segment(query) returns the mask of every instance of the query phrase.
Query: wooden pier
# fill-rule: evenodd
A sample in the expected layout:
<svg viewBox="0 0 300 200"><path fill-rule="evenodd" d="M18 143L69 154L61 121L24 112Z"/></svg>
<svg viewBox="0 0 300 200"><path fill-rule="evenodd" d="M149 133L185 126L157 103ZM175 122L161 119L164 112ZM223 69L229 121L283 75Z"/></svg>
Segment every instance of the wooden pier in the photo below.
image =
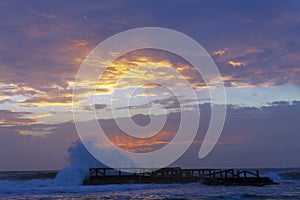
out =
<svg viewBox="0 0 300 200"><path fill-rule="evenodd" d="M89 178L84 180L83 185L121 184L130 183L157 183L161 184L168 183L183 183L200 182L204 184L211 185L248 185L261 186L275 183L269 178L267 177L261 177L258 170L252 171L248 170L226 169L225 170L219 169L182 169L179 167L172 167L170 168L164 168L156 170L155 169L139 168L124 168L120 169L106 168L90 168L90 173Z"/></svg>

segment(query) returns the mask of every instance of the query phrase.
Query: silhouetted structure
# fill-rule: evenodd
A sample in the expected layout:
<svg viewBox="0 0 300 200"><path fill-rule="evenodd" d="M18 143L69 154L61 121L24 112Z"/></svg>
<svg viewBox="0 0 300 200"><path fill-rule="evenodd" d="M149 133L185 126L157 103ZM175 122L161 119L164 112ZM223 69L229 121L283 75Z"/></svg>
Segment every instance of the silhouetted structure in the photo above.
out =
<svg viewBox="0 0 300 200"><path fill-rule="evenodd" d="M89 178L84 180L83 184L86 185L116 184L131 183L182 183L201 182L208 185L250 185L261 186L275 183L269 178L267 177L260 177L258 170L254 171L244 170L228 169L224 170L218 169L182 169L179 167L172 167L170 168L164 168L156 170L152 169L142 168L124 168L120 169L104 168L91 168Z"/></svg>

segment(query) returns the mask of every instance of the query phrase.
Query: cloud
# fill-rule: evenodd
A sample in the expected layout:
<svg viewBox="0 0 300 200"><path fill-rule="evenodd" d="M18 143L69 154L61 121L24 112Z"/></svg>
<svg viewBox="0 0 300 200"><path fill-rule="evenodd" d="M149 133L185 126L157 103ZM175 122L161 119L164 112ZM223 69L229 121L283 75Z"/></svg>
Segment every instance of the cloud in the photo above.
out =
<svg viewBox="0 0 300 200"><path fill-rule="evenodd" d="M210 49L220 49L212 52L218 52L222 57L229 56L232 61L239 56L251 57L246 47L251 47L261 50L272 50L277 49L279 55L288 55L292 64L287 65L283 62L277 63L287 70L291 68L297 68L296 58L299 57L295 51L295 55L291 56L291 50L296 49L298 45L296 39L299 31L295 26L299 20L298 13L292 9L298 5L294 2L284 3L277 3L283 10L277 10L275 6L265 12L266 5L261 1L259 10L254 7L257 3L238 4L229 6L225 3L218 4L210 3L201 4L201 12L199 12L199 2L192 2L188 3L178 2L174 3L171 7L179 7L184 16L178 16L176 12L165 9L170 5L166 3L160 4L159 10L154 3L135 3L134 5L122 3L110 3L105 6L97 6L98 2L92 2L90 6L78 2L72 6L68 5L68 12L64 10L65 4L55 5L51 3L43 5L28 5L12 3L2 3L5 12L16 13L15 17L8 20L3 20L3 24L8 28L1 35L1 39L4 43L1 49L1 59L5 68L5 82L24 83L28 86L36 88L40 85L56 82L60 84L66 84L66 81L74 78L75 73L84 57L98 42L115 33L134 27L149 26L153 25L173 28L192 36L199 41L208 41L203 44ZM272 63L261 62L258 58L262 53L255 56L257 61L250 66L256 69L262 69L265 74L270 74ZM222 73L228 74L224 65L229 62L225 59L220 66ZM217 38L213 33L217 30L211 27L218 27L222 30ZM242 78L237 81L252 84L251 79ZM247 72L246 68L243 72L229 72L236 76ZM195 32L200 32L200 28L208 31L198 36ZM18 45L30 47L30 51L26 51L23 47L18 49ZM38 18L53 18L46 23ZM213 10L217 13L213 18L208 10ZM227 25L235 22L232 29ZM21 76L25 70L26 80ZM273 73L272 78L281 79ZM259 78L260 83L267 76ZM130 10L131 15L123 10ZM273 56L267 59L274 61ZM177 20L181 23L171 23ZM9 52L3 47L9 47ZM236 13L234 17L229 13ZM260 67L261 63L267 67ZM19 5L23 8L18 11ZM241 32L232 32L237 29ZM170 22L170 17L175 20ZM208 15L210 23L207 23ZM76 31L84 29L88 31ZM220 46L227 46L221 49ZM274 58L281 58L275 55ZM232 53L234 51L241 54ZM80 11L77 6L81 7ZM139 14L138 18L134 17Z"/></svg>
<svg viewBox="0 0 300 200"><path fill-rule="evenodd" d="M227 86L232 87L243 85L254 87L265 85L267 79L268 85L299 84L299 56L297 50L300 46L297 39L300 30L296 26L299 21L299 13L292 8L298 7L298 3L292 2L284 3L276 2L280 10L275 5L265 13L267 7L264 2L253 2L242 5L238 3L230 6L226 3L216 3L182 2L177 2L171 5L174 10L167 9L170 5L166 3L161 3L159 8L153 3L136 2L132 4L111 2L104 6L97 6L99 2L92 2L88 5L80 2L68 6L68 11L64 10L67 4L62 2L58 5L52 3L42 4L19 4L12 2L1 2L4 14L15 13L11 18L2 18L1 23L5 28L1 31L0 38L2 42L0 48L1 61L0 66L1 72L0 83L6 85L14 84L15 89L6 91L5 95L10 97L17 94L27 96L32 101L37 96L46 92L49 97L43 100L48 101L53 96L57 97L54 91L47 91L55 84L65 89L58 98L68 98L71 93L67 90L74 79L81 62L85 57L99 42L112 35L121 31L136 27L151 26L161 26L175 29L191 36L202 44L212 54L223 76L233 77L225 82ZM141 52L132 52L127 57L120 57L115 66L110 68L103 80L104 84L97 89L109 92L121 76L127 73L130 68L139 65L148 61L163 64L169 64L179 71L192 83L195 88L204 88L205 84L201 78L188 64L173 56L159 51L155 52L139 51ZM142 71L137 73L132 73L133 77L147 77L151 72ZM163 73L160 78L168 78L176 84L176 77L170 77ZM179 8L184 15L179 15L174 11ZM235 67L244 66L247 62L247 67L229 68L228 63ZM217 26L220 31L217 37L215 34ZM119 87L126 87L126 80ZM215 11L215 15L211 16L211 10ZM6 100L5 103L10 104L12 100ZM118 57L118 52L111 52ZM132 82L129 86L136 85ZM36 100L43 99L39 96ZM230 15L235 12L235 16Z"/></svg>
<svg viewBox="0 0 300 200"><path fill-rule="evenodd" d="M300 20L298 8L300 4L296 1L281 2L277 1L272 5L264 1L235 2L231 3L210 1L204 2L193 1L189 2L174 1L171 6L168 1L158 4L151 2L138 1L130 2L111 2L99 5L99 1L92 1L88 4L84 2L77 1L72 4L66 2L54 3L50 2L42 3L3 1L1 5L3 16L0 20L2 30L0 34L0 72L0 102L1 134L5 131L14 133L14 137L5 136L8 142L18 141L25 151L25 141L31 141L34 137L26 137L31 133L44 135L50 132L54 134L53 126L46 124L42 121L48 113L57 113L50 116L57 119L55 123L60 126L62 121L71 121L71 104L72 88L77 71L83 59L97 44L110 36L132 28L149 26L166 27L182 32L193 38L206 48L212 55L223 77L227 87L244 89L286 85L284 84L300 85L299 54L300 44L298 39L300 34L299 24ZM169 79L176 87L178 77L171 75L159 69L155 69L161 76L151 77L152 68L167 65L180 72L193 86L201 91L206 87L202 78L188 63L173 55L158 51L136 51L122 57L109 68L102 80L104 84L99 86L96 91L97 95L107 95L112 93L118 79L126 75L128 71L147 62L154 65L146 70L134 70L129 73L127 79L120 83L119 88L125 88L139 85L141 81L132 81L139 77L143 80ZM239 130L227 130L232 133L232 142L222 141L223 144L245 142L253 136L264 135L268 132L276 133L275 137L281 137L284 130L280 127L281 123L287 127L291 127L292 137L297 139L293 119L286 121L276 114L279 108L286 109L290 112L285 115L288 120L294 112L288 108L298 108L295 102L291 105L272 105L262 108L248 108L242 111L247 113L243 118L245 122L230 117L232 126ZM141 105L120 106L120 109L125 108L135 109L149 108L155 103L175 111L179 106L175 99L158 99L169 91L160 88L161 94L153 92L158 87L150 84L143 87L143 94L156 94L157 99L152 99ZM283 157L285 146L292 156L291 148L298 150L293 141L289 141L289 147L282 145L281 149L271 146L269 152L277 152L282 160L286 159L287 163L293 163L290 156ZM276 129L272 129L263 112L272 113L271 108L275 109L273 114L278 117L274 119ZM147 151L156 145L153 140L151 145L143 147L146 142L140 142L140 151ZM105 102L99 101L95 106L102 111L106 109ZM225 152L238 151L235 147L221 147ZM235 117L242 108L230 108ZM92 90L84 90L81 95L90 95ZM140 124L146 119L139 115L136 120L141 119ZM263 129L262 122L268 123L268 128ZM265 156L275 161L275 157L270 154ZM250 134L246 129L258 131ZM109 52L113 55L120 56L117 52ZM254 119L258 116L262 117L261 121ZM243 136L234 136L240 131ZM252 152L242 149L247 154ZM124 145L119 137L120 145ZM240 127L238 122L246 128ZM256 148L248 144L251 149ZM256 149L261 150L263 145ZM290 132L289 128L284 132ZM241 160L245 159L235 156ZM286 95L291 91L287 90ZM33 155L38 156L34 151Z"/></svg>
<svg viewBox="0 0 300 200"><path fill-rule="evenodd" d="M33 114L30 112L17 112L9 110L0 110L0 126L11 126L22 125L26 126L27 125L37 124L41 123L33 119L26 118L25 116L29 114Z"/></svg>
<svg viewBox="0 0 300 200"><path fill-rule="evenodd" d="M186 153L175 164L178 166L188 167L190 166L203 167L286 167L299 166L299 160L296 159L299 151L299 126L298 119L300 108L300 101L295 101L290 103L284 102L277 102L260 108L228 106L227 118L223 132L218 143L212 152L204 160L198 160L198 152L206 130L210 117L210 106L206 104L200 106L201 114L200 127L198 134L194 143ZM51 133L43 136L22 135L18 133L17 129L22 129L23 126L16 127L0 127L0 144L1 148L0 155L2 165L0 170L41 169L58 169L63 167L73 159L79 159L78 162L91 159L88 155L78 158L85 149L81 146L78 154L74 150L72 156L67 159L70 149L79 145L73 142L78 140L74 123L61 123L63 124L52 125ZM147 152L158 149L167 144L173 138L178 126L180 117L179 113L170 113L168 117L165 128L158 134L148 139L137 139L124 134L118 127L113 120L100 120L99 122L107 134L110 140L120 147L133 152ZM139 115L134 117L136 122L140 123L146 120L145 116Z"/></svg>
<svg viewBox="0 0 300 200"><path fill-rule="evenodd" d="M32 14L34 14L34 15L42 17L46 19L54 19L57 17L55 15L47 13L42 13L33 11Z"/></svg>
<svg viewBox="0 0 300 200"><path fill-rule="evenodd" d="M142 97L152 97L150 96L154 97L152 96L158 96L156 94L152 93L143 93L141 94L137 94L137 96Z"/></svg>
<svg viewBox="0 0 300 200"><path fill-rule="evenodd" d="M61 96L63 97L51 97L53 98L45 97L37 97L29 99L22 101L18 102L20 103L31 104L31 105L42 106L59 105L67 106L67 105L72 103L72 97L65 97Z"/></svg>
<svg viewBox="0 0 300 200"><path fill-rule="evenodd" d="M228 49L229 48L224 48L226 49L214 51L213 54L214 55L220 55L218 56L223 55L224 55Z"/></svg>
<svg viewBox="0 0 300 200"><path fill-rule="evenodd" d="M234 67L239 67L247 65L246 64L242 62L230 61L227 63Z"/></svg>
<svg viewBox="0 0 300 200"><path fill-rule="evenodd" d="M182 106L186 105L190 103L194 104L194 105L198 103L196 100L185 98L183 96L175 97L177 96L173 96L166 98L162 99L158 99L151 101L151 104L157 104L161 105L165 108L167 109L180 108L180 106ZM183 105L180 105L178 98L180 98L180 100Z"/></svg>
<svg viewBox="0 0 300 200"><path fill-rule="evenodd" d="M1 148L0 155L1 165L0 169L5 171L16 170L49 170L60 169L68 164L66 157L68 156L67 151L70 146L78 139L75 128L74 124L70 123L63 123L65 124L60 124L55 127L53 127L49 134L41 136L39 134L33 135L29 134L23 135L19 133L18 129L23 129L22 124L17 127L0 127L0 144Z"/></svg>
<svg viewBox="0 0 300 200"><path fill-rule="evenodd" d="M33 119L37 119L51 116L54 114L51 113L48 113L44 114L40 114L36 115L28 116L28 118Z"/></svg>
<svg viewBox="0 0 300 200"><path fill-rule="evenodd" d="M151 99L147 102L140 104L135 105L123 106L115 108L115 109L119 110L124 109L134 110L137 109L149 109L152 107L156 105L159 105L166 109L174 110L174 109L176 110L181 108L181 106L187 106L189 104L195 105L199 102L198 101L191 99L186 98L183 96L178 96L178 97L174 96L170 96L166 98L162 98L151 100ZM182 105L180 105L178 98L180 98ZM203 100L211 100L209 99L200 99Z"/></svg>
<svg viewBox="0 0 300 200"><path fill-rule="evenodd" d="M249 168L272 167L296 167L300 164L296 157L300 149L298 142L300 138L299 131L299 127L296 116L300 113L300 102L296 101L292 103L284 102L275 102L271 105L259 108L249 107L238 107L232 106L228 107L226 123L218 143L210 154L202 160L196 161L190 158L196 158L201 144L195 142L185 155L177 161L174 165L178 166L195 167L236 167ZM196 138L201 141L201 136Z"/></svg>
<svg viewBox="0 0 300 200"><path fill-rule="evenodd" d="M107 105L105 104L96 104L94 105L95 109L103 109L107 107Z"/></svg>

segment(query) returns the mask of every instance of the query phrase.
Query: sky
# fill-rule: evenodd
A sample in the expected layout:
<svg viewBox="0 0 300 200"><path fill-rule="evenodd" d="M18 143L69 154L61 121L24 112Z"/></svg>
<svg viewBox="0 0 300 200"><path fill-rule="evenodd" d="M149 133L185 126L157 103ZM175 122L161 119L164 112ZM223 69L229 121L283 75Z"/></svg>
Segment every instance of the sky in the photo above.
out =
<svg viewBox="0 0 300 200"><path fill-rule="evenodd" d="M117 146L131 152L147 152L159 149L171 141L178 129L181 101L188 109L183 112L189 112L199 106L201 114L198 133L193 143L184 155L175 162L176 165L191 167L300 167L300 162L298 158L300 135L299 119L300 115L300 2L296 0L278 1L265 0L195 1L78 1L30 1L0 1L0 8L0 170L25 170L60 169L70 164L70 151L77 148L82 149L73 118L72 105L80 102L72 102L73 92L77 72L88 54L101 42L118 33L135 28L148 27L161 27L176 30L192 38L204 47L218 67L225 86L227 98L227 113L223 131L217 144L210 154L203 159L196 158L210 119L210 105L219 103L209 96L209 88L201 76L188 61L170 52L152 49L137 50L122 56L115 52L116 58L96 84L96 92L85 90L79 94L85 97L84 110L93 109L108 138ZM132 119L137 125L146 126L149 122L149 112L152 108L152 119L159 119L164 113L167 118L165 125L159 134L145 133L149 138L136 138L126 135L116 124L115 119L123 120ZM195 102L188 98L187 91L181 79L188 80L200 101ZM171 89L155 83L161 81L168 81ZM114 101L116 113L112 115L111 102ZM82 122L91 120L89 116L82 116ZM95 84L86 80L89 86ZM170 73L174 70L182 74ZM150 84L143 85L146 80Z"/></svg>

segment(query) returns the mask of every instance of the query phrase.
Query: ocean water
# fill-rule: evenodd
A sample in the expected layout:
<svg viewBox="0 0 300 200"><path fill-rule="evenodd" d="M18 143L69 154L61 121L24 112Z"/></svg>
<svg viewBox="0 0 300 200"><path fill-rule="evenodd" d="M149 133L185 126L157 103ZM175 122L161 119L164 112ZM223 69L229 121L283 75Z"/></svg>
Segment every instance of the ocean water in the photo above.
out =
<svg viewBox="0 0 300 200"><path fill-rule="evenodd" d="M19 172L0 172L0 199L110 199L133 200L138 199L157 200L186 199L190 200L195 199L264 199L268 200L275 199L300 199L300 168L270 169L261 169L260 171L262 176L267 176L273 179L277 184L260 187L250 186L208 186L200 183L180 184L130 184L112 185L90 186L82 186L81 182L86 175L87 169L78 167L64 169L60 172L51 171Z"/></svg>

